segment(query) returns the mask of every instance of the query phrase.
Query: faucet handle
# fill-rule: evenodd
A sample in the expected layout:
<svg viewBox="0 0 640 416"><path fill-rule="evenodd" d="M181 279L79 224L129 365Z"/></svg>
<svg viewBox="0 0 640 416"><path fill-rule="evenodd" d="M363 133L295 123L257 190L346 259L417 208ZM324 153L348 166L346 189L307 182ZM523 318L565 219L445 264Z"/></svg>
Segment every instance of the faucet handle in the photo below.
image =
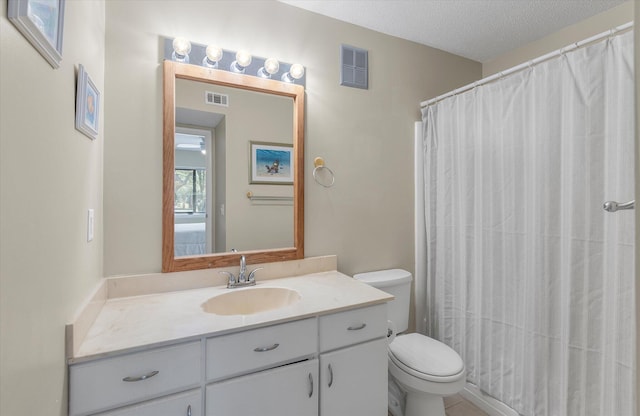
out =
<svg viewBox="0 0 640 416"><path fill-rule="evenodd" d="M247 280L249 282L255 282L255 273L259 270L264 269L264 267L260 267L255 269L250 272L248 277Z"/></svg>
<svg viewBox="0 0 640 416"><path fill-rule="evenodd" d="M220 270L219 274L223 274L227 276L228 276L228 280L227 287L229 287L236 284L236 279L232 273L231 272L221 271Z"/></svg>

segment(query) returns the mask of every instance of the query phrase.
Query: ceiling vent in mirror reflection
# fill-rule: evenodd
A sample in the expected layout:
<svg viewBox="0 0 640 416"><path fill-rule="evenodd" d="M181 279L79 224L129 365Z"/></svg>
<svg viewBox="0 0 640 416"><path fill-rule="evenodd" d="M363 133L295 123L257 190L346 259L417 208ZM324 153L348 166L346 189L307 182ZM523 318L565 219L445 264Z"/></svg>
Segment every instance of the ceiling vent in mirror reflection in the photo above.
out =
<svg viewBox="0 0 640 416"><path fill-rule="evenodd" d="M227 107L229 106L229 97L227 94L223 94L214 92L206 91L205 94L205 102L206 104L222 106Z"/></svg>

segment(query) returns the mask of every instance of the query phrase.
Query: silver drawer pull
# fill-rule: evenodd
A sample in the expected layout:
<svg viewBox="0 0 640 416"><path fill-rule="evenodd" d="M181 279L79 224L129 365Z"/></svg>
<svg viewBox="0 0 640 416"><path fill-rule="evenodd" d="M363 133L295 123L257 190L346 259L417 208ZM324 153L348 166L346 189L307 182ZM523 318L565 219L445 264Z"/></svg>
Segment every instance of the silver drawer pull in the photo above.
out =
<svg viewBox="0 0 640 416"><path fill-rule="evenodd" d="M350 331L360 330L365 328L366 327L366 323L363 323L359 326L349 326L347 329Z"/></svg>
<svg viewBox="0 0 640 416"><path fill-rule="evenodd" d="M155 376L160 372L156 370L154 370L147 374L141 376L135 377L131 377L129 376L122 379L122 381L129 382L134 382L143 381Z"/></svg>
<svg viewBox="0 0 640 416"><path fill-rule="evenodd" d="M328 367L330 378L329 377L328 387L330 388L332 386L333 382L333 372L331 364L329 364Z"/></svg>
<svg viewBox="0 0 640 416"><path fill-rule="evenodd" d="M268 347L258 347L253 350L256 352L265 352L270 351L275 349L280 345L277 343L274 344Z"/></svg>
<svg viewBox="0 0 640 416"><path fill-rule="evenodd" d="M309 398L312 397L314 389L313 382L313 378L311 373L310 372L308 376L309 386L309 391L308 396Z"/></svg>
<svg viewBox="0 0 640 416"><path fill-rule="evenodd" d="M187 410L187 415L185 416L192 416L191 404L190 406L189 404Z"/></svg>

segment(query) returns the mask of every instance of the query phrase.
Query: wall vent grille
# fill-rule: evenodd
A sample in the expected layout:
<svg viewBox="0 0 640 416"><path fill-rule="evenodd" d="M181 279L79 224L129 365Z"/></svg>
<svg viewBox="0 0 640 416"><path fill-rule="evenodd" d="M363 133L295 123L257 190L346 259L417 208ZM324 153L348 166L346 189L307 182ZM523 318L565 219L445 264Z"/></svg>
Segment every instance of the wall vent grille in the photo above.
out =
<svg viewBox="0 0 640 416"><path fill-rule="evenodd" d="M228 95L214 92L206 91L205 94L205 103L207 104L228 107L229 97Z"/></svg>
<svg viewBox="0 0 640 416"><path fill-rule="evenodd" d="M340 85L345 86L363 89L368 89L368 51L348 45L341 45L341 80Z"/></svg>

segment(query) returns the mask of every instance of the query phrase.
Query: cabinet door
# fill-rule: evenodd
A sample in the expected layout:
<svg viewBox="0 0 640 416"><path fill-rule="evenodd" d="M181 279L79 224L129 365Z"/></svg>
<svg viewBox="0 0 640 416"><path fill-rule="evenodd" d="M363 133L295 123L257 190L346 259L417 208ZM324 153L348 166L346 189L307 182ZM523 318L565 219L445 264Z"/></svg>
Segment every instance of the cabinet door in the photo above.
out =
<svg viewBox="0 0 640 416"><path fill-rule="evenodd" d="M206 416L318 416L318 359L313 359L260 372L209 385L206 389L206 403Z"/></svg>
<svg viewBox="0 0 640 416"><path fill-rule="evenodd" d="M387 388L387 344L386 339L382 338L320 355L320 415L325 416L387 416L388 393Z"/></svg>
<svg viewBox="0 0 640 416"><path fill-rule="evenodd" d="M99 416L156 416L160 415L167 416L203 416L201 389L188 392L165 397L140 404L100 414Z"/></svg>

